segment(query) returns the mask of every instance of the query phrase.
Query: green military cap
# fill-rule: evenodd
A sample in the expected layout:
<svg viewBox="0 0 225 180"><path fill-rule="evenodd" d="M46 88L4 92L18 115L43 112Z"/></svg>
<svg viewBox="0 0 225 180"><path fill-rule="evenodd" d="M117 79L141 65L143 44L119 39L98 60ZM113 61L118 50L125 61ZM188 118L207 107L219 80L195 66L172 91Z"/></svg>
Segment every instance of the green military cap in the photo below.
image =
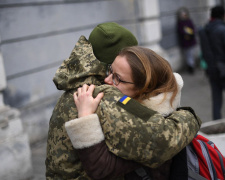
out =
<svg viewBox="0 0 225 180"><path fill-rule="evenodd" d="M89 41L92 45L94 54L98 60L99 60L108 64L111 64L114 60L115 58L118 54L121 49L130 46L134 46L138 45L138 42L134 35L127 29L120 25L114 22L106 22L108 23L103 23L96 26L90 34L89 39Z"/></svg>

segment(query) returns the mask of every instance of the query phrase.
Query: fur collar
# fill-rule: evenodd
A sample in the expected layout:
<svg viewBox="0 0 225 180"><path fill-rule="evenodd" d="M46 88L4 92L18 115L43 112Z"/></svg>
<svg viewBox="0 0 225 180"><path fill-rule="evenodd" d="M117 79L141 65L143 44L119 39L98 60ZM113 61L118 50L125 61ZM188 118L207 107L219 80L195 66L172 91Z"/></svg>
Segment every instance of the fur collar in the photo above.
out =
<svg viewBox="0 0 225 180"><path fill-rule="evenodd" d="M181 76L177 73L174 73L174 75L176 79L178 86L178 92L172 104L172 108L170 104L170 99L172 95L172 93L171 92L167 93L166 97L162 103L162 101L164 97L164 93L158 94L160 95L155 96L143 101L143 105L158 112L164 116L167 116L177 109L179 106L180 108L181 90L183 86L183 80Z"/></svg>

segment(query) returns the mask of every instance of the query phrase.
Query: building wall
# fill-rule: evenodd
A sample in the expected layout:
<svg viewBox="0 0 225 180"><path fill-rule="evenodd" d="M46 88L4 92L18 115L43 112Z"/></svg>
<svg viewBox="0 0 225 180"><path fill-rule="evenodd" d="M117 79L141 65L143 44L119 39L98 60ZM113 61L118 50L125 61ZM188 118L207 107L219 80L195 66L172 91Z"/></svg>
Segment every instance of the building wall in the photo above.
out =
<svg viewBox="0 0 225 180"><path fill-rule="evenodd" d="M0 46L4 63L7 82L7 87L4 91L4 99L6 104L19 109L24 128L28 132L31 143L46 137L47 133L49 120L54 106L58 98L62 92L57 91L52 81L55 72L63 60L68 57L80 35L84 35L88 37L92 29L98 24L103 22L112 21L116 22L127 28L134 33L138 40L139 44L154 49L169 60L174 68L178 70L181 65L179 57L175 32L175 18L176 10L181 6L186 6L190 9L191 15L198 27L207 21L206 14L211 2L213 3L216 1L194 0L185 1L175 0L82 0L0 0L0 34L1 42Z"/></svg>
<svg viewBox="0 0 225 180"><path fill-rule="evenodd" d="M54 106L59 96L62 92L57 91L52 81L55 72L63 60L68 57L80 35L85 35L87 38L92 29L99 23L110 21L115 21L132 31L135 35L139 36L137 31L138 25L138 14L139 1L125 0L105 0L85 1L75 0L71 1L65 0L9 0L5 1L0 1L0 24L1 48L5 69L7 81L7 87L4 91L4 97L5 103L20 110L24 128L30 134L30 141L34 142L46 136L48 128L48 123Z"/></svg>

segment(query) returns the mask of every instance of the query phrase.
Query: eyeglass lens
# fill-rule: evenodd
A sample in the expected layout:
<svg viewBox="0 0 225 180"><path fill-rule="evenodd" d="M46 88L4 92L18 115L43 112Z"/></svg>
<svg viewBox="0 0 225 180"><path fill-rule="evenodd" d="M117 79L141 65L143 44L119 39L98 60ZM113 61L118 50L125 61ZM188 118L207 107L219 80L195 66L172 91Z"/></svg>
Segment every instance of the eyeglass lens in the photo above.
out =
<svg viewBox="0 0 225 180"><path fill-rule="evenodd" d="M108 76L112 74L112 79L114 84L117 85L119 84L120 80L118 76L116 75L118 74L114 74L112 68L111 64L108 68Z"/></svg>

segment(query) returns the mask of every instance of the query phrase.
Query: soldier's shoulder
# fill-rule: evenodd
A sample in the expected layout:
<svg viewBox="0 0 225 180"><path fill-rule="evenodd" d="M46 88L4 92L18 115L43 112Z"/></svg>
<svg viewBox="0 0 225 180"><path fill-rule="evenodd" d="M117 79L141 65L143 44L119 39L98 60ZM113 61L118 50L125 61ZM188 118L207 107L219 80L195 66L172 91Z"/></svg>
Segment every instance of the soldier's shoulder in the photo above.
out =
<svg viewBox="0 0 225 180"><path fill-rule="evenodd" d="M104 92L104 96L103 99L104 105L108 105L108 107L113 108L122 109L126 111L122 111L131 114L140 118L147 121L151 116L157 113L157 112L153 110L148 108L140 103L134 99L121 93L118 89L112 86L108 85L102 85L96 87L94 92L95 96L100 92Z"/></svg>
<svg viewBox="0 0 225 180"><path fill-rule="evenodd" d="M150 119L149 118L157 113L157 112L151 109L150 109L143 105L141 103L130 97L125 95L124 95L117 101L116 105L122 108L128 112L146 121Z"/></svg>

